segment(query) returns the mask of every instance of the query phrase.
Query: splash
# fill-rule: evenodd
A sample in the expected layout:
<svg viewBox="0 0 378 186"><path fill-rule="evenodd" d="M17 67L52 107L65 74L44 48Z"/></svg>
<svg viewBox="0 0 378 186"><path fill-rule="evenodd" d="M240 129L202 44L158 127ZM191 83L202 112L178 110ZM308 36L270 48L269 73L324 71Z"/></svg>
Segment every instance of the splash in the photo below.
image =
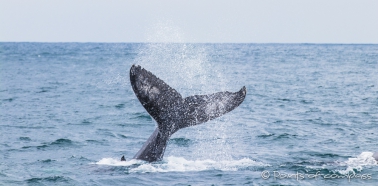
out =
<svg viewBox="0 0 378 186"><path fill-rule="evenodd" d="M137 56L134 61L135 63L152 72L158 77L174 88L185 97L193 94L204 93L214 93L211 91L216 90L224 89L225 85L225 78L222 77L222 70L216 65L211 63L211 56L208 55L208 45L200 44L182 43L185 38L184 32L170 21L163 22L159 21L154 25L153 25L150 32L147 37L149 42L144 45L140 48Z"/></svg>
<svg viewBox="0 0 378 186"><path fill-rule="evenodd" d="M230 90L228 84L227 80L233 78L226 78L220 65L216 65L208 54L208 45L198 44L182 43L184 36L182 30L175 26L170 22L158 22L152 29L148 37L150 42L144 45L140 49L137 56L134 61L137 64L150 71L180 93L184 97L195 95L204 95L226 90L231 91L238 91L236 90ZM229 122L230 113L225 116L201 125L201 127L191 127L187 129L178 131L174 136L197 140L191 152L196 157L203 159L209 159L215 157L219 160L231 160L231 155L232 149L227 142L231 125ZM166 152L166 155L177 155L181 156L179 152L172 149Z"/></svg>
<svg viewBox="0 0 378 186"><path fill-rule="evenodd" d="M127 161L121 161L118 159L108 158L104 158L94 164L101 165L118 166L129 166L137 164L142 164L143 162L144 161L134 159Z"/></svg>
<svg viewBox="0 0 378 186"><path fill-rule="evenodd" d="M373 152L363 152L355 158L348 158L348 160L343 163L340 164L343 165L347 166L346 170L338 170L338 172L342 174L346 174L352 172L352 173L361 172L365 166L375 166L377 165L377 161L373 158Z"/></svg>
<svg viewBox="0 0 378 186"><path fill-rule="evenodd" d="M130 86L129 80L129 76L124 74L119 73L121 72L117 72L118 70L113 67L111 68L113 69L109 69L109 74L112 74L107 76L106 75L105 79L100 82L99 82L95 85L100 88L109 87L109 86L116 87L120 87L125 88ZM128 69L125 67L121 69ZM127 70L126 72L128 72Z"/></svg>
<svg viewBox="0 0 378 186"><path fill-rule="evenodd" d="M210 81L211 71L212 67L208 61L205 50L204 48L190 44L168 43L149 43L141 50L136 61L135 59L136 64L140 65L144 68L152 72L158 77L174 88L185 97L194 94L202 93L205 91L211 91L211 85L215 85Z"/></svg>
<svg viewBox="0 0 378 186"><path fill-rule="evenodd" d="M242 169L246 169L250 167L260 167L271 166L266 164L252 160L248 158L244 158L239 160L231 160L217 161L208 159L204 160L188 160L184 158L180 157L169 156L164 159L164 161L156 163L149 163L139 160L121 161L111 158L104 158L95 164L101 165L116 166L130 166L128 172L133 173L161 172L176 172L199 171L213 170L230 171L237 171ZM134 165L140 165L138 166L132 166Z"/></svg>

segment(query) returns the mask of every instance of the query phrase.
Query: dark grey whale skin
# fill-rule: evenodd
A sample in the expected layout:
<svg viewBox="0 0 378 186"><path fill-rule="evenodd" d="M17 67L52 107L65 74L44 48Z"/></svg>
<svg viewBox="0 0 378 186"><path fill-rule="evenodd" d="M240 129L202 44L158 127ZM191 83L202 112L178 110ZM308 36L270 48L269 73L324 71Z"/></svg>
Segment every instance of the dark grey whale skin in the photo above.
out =
<svg viewBox="0 0 378 186"><path fill-rule="evenodd" d="M377 162L378 164L378 151L374 153L373 152L373 157Z"/></svg>
<svg viewBox="0 0 378 186"><path fill-rule="evenodd" d="M130 70L130 79L133 91L142 105L155 121L157 122L158 126L134 157L134 159L138 159L150 162L158 161L162 160L167 143L172 134L183 128L200 124L221 116L226 113L231 111L240 105L244 101L246 94L246 88L244 87L238 92L232 93L227 91L206 95L196 95L183 98L176 90L172 88L163 81L148 71L139 66L133 65Z"/></svg>

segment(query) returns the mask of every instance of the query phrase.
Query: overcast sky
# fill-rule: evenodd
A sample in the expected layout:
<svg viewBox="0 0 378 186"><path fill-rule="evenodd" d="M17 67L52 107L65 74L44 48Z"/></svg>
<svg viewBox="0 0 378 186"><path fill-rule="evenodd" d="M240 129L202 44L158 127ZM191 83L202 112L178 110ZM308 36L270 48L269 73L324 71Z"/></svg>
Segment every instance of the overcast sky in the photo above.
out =
<svg viewBox="0 0 378 186"><path fill-rule="evenodd" d="M239 0L152 0L148 1L136 0L36 0L0 0L0 41L75 42L209 42L222 43L226 42L241 43L378 43L378 0Z"/></svg>

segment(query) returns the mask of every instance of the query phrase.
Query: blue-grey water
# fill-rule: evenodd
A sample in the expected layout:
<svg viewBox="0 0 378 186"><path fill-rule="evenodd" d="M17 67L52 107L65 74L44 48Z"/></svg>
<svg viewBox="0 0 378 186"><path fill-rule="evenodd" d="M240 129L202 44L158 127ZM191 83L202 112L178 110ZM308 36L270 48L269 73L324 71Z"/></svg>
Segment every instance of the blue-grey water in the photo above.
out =
<svg viewBox="0 0 378 186"><path fill-rule="evenodd" d="M122 44L86 43L0 43L0 185L376 185L378 181L378 166L372 155L378 148L378 45L280 44L192 44L134 43ZM132 64L138 64L150 71L181 93L183 97L198 94L207 94L223 91L238 91L243 85L248 89L245 101L233 111L215 120L196 126L183 129L174 134L170 140L163 161L150 163L131 159L155 129L156 124L140 104L133 92L129 80L129 70ZM127 158L126 162L119 161L123 154Z"/></svg>

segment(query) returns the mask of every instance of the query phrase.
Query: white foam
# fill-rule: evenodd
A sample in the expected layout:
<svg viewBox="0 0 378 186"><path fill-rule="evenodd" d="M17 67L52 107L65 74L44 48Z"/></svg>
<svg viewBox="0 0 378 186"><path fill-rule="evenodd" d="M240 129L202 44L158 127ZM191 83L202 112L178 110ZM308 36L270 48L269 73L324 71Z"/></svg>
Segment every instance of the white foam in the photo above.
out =
<svg viewBox="0 0 378 186"><path fill-rule="evenodd" d="M339 173L344 174L351 173L349 172L355 173L355 170L359 172L363 170L363 167L368 166L375 166L377 165L377 161L373 158L373 152L363 152L355 158L348 158L348 160L340 164L347 166L346 170L338 170Z"/></svg>
<svg viewBox="0 0 378 186"><path fill-rule="evenodd" d="M102 165L117 166L128 166L136 164L141 164L144 162L139 160L134 159L127 161L121 161L118 159L108 158L104 158L94 164Z"/></svg>
<svg viewBox="0 0 378 186"><path fill-rule="evenodd" d="M169 157L164 158L164 161L155 163L149 163L139 160L121 161L111 158L104 158L95 164L101 165L118 166L128 166L136 164L142 164L129 170L129 172L138 172L142 173L151 172L176 172L197 171L214 170L231 171L235 171L253 166L271 166L269 165L246 158L238 160L217 161L208 159L204 160L186 160L186 158L169 156Z"/></svg>

